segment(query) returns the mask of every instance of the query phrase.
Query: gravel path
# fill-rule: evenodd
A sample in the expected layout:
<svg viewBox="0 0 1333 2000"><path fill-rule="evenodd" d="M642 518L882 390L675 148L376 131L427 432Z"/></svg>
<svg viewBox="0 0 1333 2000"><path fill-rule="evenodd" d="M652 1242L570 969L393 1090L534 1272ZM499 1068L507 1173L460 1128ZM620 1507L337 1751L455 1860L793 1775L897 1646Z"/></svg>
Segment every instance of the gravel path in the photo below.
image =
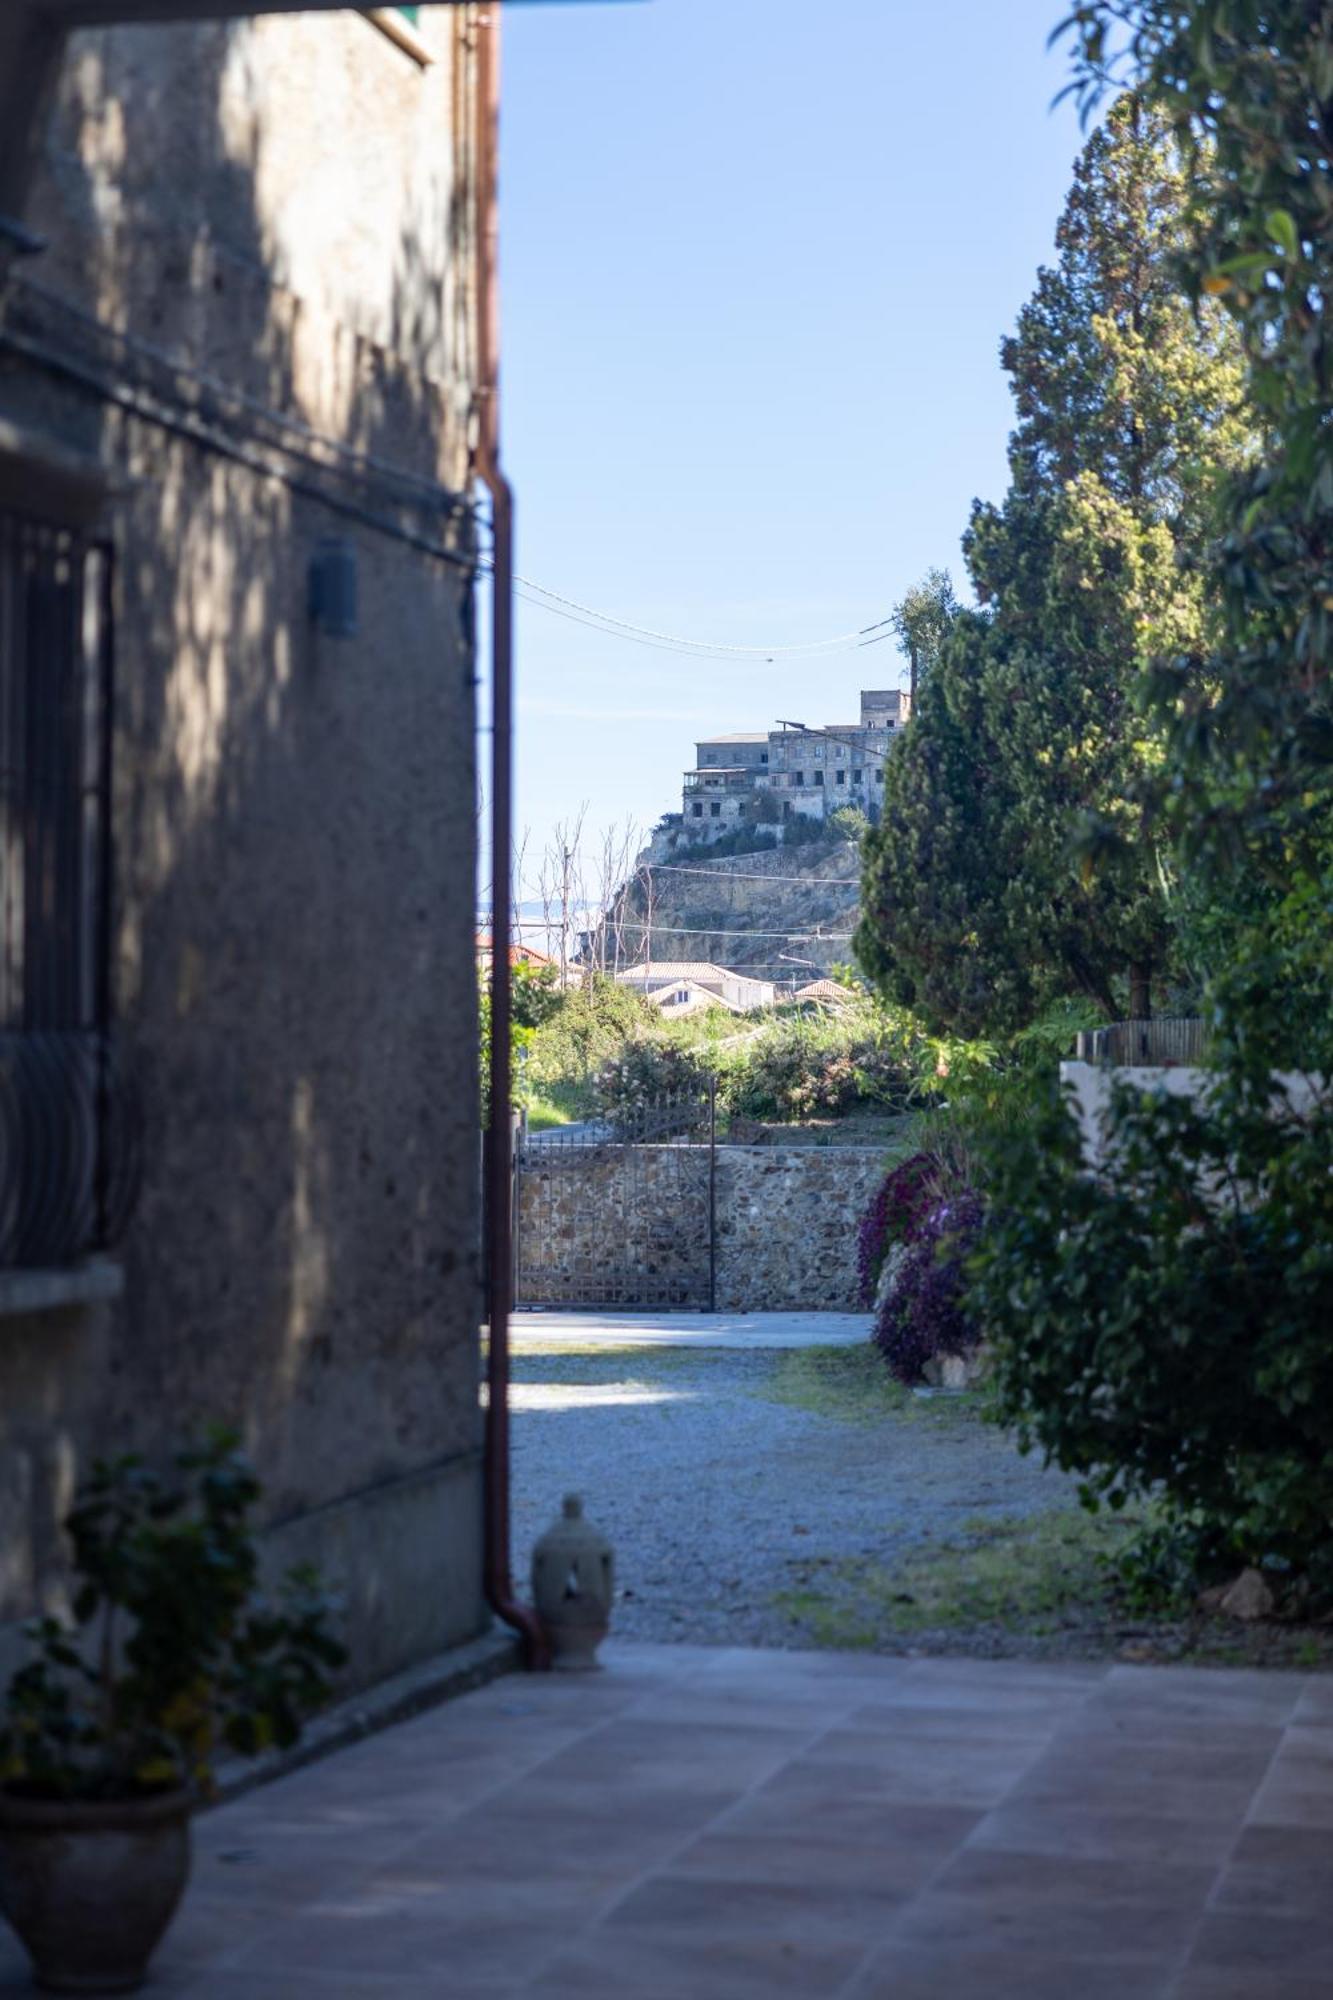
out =
<svg viewBox="0 0 1333 2000"><path fill-rule="evenodd" d="M522 1565L568 1489L583 1493L588 1516L612 1537L617 1557L616 1634L626 1638L788 1646L809 1641L777 1599L817 1562L870 1558L882 1564L983 1514L1019 1515L1070 1504L1070 1483L1023 1458L970 1409L942 1398L866 1423L815 1413L770 1399L784 1357L777 1353L655 1347L584 1354L526 1351L514 1357L514 1559Z"/></svg>

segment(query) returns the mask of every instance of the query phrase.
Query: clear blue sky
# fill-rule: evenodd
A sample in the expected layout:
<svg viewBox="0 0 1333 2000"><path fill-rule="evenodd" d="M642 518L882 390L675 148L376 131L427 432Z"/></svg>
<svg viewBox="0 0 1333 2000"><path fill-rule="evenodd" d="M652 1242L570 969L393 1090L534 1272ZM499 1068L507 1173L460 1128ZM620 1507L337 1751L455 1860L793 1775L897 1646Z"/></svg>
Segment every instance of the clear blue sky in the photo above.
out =
<svg viewBox="0 0 1333 2000"><path fill-rule="evenodd" d="M518 568L547 586L646 626L744 646L804 642L873 623L930 564L961 570L959 543L973 497L1002 493L1011 407L997 351L1051 246L1080 136L1072 106L1049 107L1064 79L1063 56L1044 47L1060 0L848 0L828 9L797 0L629 0L625 3L505 8L502 212L505 455L519 495ZM634 646L523 604L518 618L518 823L537 855L555 823L587 800L591 827L675 809L696 733L853 717L859 685L897 685L900 663L891 643L806 666L706 662Z"/></svg>

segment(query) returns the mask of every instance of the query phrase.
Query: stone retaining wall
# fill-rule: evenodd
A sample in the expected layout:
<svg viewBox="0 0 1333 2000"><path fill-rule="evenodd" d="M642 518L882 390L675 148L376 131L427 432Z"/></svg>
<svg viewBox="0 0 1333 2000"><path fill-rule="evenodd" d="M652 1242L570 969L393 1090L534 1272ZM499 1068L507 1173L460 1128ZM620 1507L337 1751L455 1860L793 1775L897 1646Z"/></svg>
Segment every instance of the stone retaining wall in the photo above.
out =
<svg viewBox="0 0 1333 2000"><path fill-rule="evenodd" d="M878 1148L725 1146L718 1149L717 1204L718 1309L723 1310L854 1310L858 1308L856 1242L859 1222L885 1172L883 1153Z"/></svg>
<svg viewBox="0 0 1333 2000"><path fill-rule="evenodd" d="M612 1305L697 1305L706 1302L708 1257L706 1146L622 1148L612 1145L564 1150L533 1148L517 1175L518 1298L521 1303ZM857 1310L856 1234L860 1219L884 1172L883 1153L874 1147L721 1146L716 1151L716 1303L718 1310Z"/></svg>

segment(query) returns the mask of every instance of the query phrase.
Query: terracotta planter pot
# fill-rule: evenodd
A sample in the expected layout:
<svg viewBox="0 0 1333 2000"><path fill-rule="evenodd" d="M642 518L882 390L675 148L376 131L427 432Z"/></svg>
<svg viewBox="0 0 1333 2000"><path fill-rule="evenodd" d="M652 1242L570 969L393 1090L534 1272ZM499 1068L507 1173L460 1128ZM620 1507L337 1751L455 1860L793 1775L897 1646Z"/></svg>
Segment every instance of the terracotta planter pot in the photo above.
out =
<svg viewBox="0 0 1333 2000"><path fill-rule="evenodd" d="M32 1957L38 1986L56 1993L107 1994L131 1991L143 1982L150 1958L178 1906L189 1872L189 1794L178 1791L144 1799L112 1803L29 1799L0 1792L0 1907Z"/></svg>

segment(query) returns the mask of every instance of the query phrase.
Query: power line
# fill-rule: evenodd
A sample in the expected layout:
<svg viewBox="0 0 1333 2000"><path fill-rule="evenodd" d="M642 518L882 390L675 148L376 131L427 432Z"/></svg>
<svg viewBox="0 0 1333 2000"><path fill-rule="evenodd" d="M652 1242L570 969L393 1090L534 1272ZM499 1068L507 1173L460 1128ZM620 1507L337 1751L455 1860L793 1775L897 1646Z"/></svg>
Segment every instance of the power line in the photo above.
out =
<svg viewBox="0 0 1333 2000"><path fill-rule="evenodd" d="M610 925L612 932L633 929L649 935L692 936L696 937L776 940L784 942L829 943L850 941L854 934L849 932L811 931L800 933L772 930L708 927L686 927L641 923L631 920L621 920ZM515 931L536 931L559 932L560 923L553 919L550 925L543 920L521 920L513 923L511 929ZM575 925L575 929L588 929L592 926Z"/></svg>
<svg viewBox="0 0 1333 2000"><path fill-rule="evenodd" d="M575 600L516 573L515 582L568 610L580 613L614 629L659 642L693 650L731 655L747 655L765 659L777 655L807 654L852 644L890 624L889 618L821 640L770 646L747 646L726 642L702 641L641 626Z"/></svg>
<svg viewBox="0 0 1333 2000"><path fill-rule="evenodd" d="M837 933L825 931L810 931L803 933L750 929L734 929L723 927L680 927L657 923L647 924L627 919L612 923L612 929L633 929L651 934L687 936L777 939L787 942L849 942L855 933Z"/></svg>
<svg viewBox="0 0 1333 2000"><path fill-rule="evenodd" d="M891 636L883 629L893 622L890 617L817 641L764 645L741 645L730 642L703 640L645 627L558 592L517 572L513 580L524 600L573 620L629 638L637 642L698 657L750 658L758 662L780 657L797 658L818 657L876 642L870 635ZM493 559L483 556L478 567L491 570Z"/></svg>
<svg viewBox="0 0 1333 2000"><path fill-rule="evenodd" d="M833 878L753 873L749 871L690 867L678 864L645 863L636 873L653 875L666 872L705 877L714 880L727 879L794 884L817 888L830 887L861 887L860 878Z"/></svg>

